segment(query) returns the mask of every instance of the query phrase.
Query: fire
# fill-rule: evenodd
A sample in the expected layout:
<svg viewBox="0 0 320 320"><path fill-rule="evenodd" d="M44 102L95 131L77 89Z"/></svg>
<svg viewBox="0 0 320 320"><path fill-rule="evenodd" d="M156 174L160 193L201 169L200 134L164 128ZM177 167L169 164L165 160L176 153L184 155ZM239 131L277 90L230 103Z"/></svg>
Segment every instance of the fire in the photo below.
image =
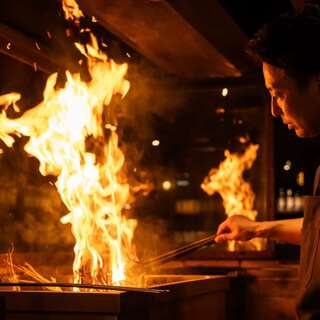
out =
<svg viewBox="0 0 320 320"><path fill-rule="evenodd" d="M119 284L126 279L126 271L127 257L133 254L132 238L137 222L126 219L122 214L123 207L129 202L130 189L122 169L125 159L124 155L119 147L115 111L109 104L116 93L124 97L128 91L130 86L125 77L127 70L127 64L117 64L100 51L96 40L92 35L92 43L84 46L75 44L88 61L88 70L92 80L86 82L82 80L79 74L72 74L66 70L66 82L63 88L56 89L57 74L49 75L43 94L43 101L17 118L8 118L6 110L12 104L18 112L16 104L20 97L17 93L0 96L0 102L3 107L0 117L0 138L8 147L12 147L16 137L25 136L29 138L24 150L39 160L41 175L53 175L57 177L55 185L69 213L60 219L63 224L70 223L76 242L74 248L75 259L73 265L74 282L79 283L85 280L94 283Z"/></svg>
<svg viewBox="0 0 320 320"><path fill-rule="evenodd" d="M75 0L63 0L62 3L62 7L65 17L66 20L70 20L75 21L78 23L80 18L85 16L84 15L83 13L80 9L79 6Z"/></svg>
<svg viewBox="0 0 320 320"><path fill-rule="evenodd" d="M221 195L226 214L229 216L240 214L245 216L255 221L258 212L252 208L254 208L255 195L249 182L245 181L243 177L243 173L251 168L257 156L259 145L250 144L243 154L232 153L228 150L225 150L225 160L220 164L218 169L216 168L212 169L201 185L201 187L207 194L211 196L218 192ZM246 246L250 247L251 244L256 250L263 250L263 239L254 239ZM242 247L244 243L230 241L228 247L230 251L235 251L237 243Z"/></svg>

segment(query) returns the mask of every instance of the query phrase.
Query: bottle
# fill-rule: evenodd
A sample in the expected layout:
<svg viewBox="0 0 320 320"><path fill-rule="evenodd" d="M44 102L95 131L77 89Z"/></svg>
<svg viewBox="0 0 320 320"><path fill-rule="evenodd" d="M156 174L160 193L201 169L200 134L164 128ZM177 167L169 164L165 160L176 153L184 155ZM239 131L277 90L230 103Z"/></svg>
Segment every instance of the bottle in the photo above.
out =
<svg viewBox="0 0 320 320"><path fill-rule="evenodd" d="M303 210L303 199L301 195L297 192L294 195L294 211L297 212L302 212Z"/></svg>
<svg viewBox="0 0 320 320"><path fill-rule="evenodd" d="M286 194L286 211L289 212L289 213L294 211L294 204L295 206L294 200L293 193L292 189L287 189Z"/></svg>
<svg viewBox="0 0 320 320"><path fill-rule="evenodd" d="M277 202L277 212L282 213L286 210L286 202L285 193L283 188L280 188L279 191Z"/></svg>

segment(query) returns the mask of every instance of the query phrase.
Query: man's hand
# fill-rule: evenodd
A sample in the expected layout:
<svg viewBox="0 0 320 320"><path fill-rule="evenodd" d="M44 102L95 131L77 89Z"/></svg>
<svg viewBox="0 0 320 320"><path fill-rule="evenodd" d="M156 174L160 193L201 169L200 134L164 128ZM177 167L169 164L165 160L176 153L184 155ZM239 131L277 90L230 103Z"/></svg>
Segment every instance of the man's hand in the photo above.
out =
<svg viewBox="0 0 320 320"><path fill-rule="evenodd" d="M215 239L216 242L223 242L229 240L239 240L246 241L256 237L256 233L258 225L258 222L252 220L244 216L240 215L235 215L228 218L218 226L217 236Z"/></svg>
<svg viewBox="0 0 320 320"><path fill-rule="evenodd" d="M253 221L246 217L241 215L234 215L227 219L219 226L215 240L217 242L221 242L229 240L239 240L246 241L256 237L260 237L295 244L300 244L301 240L301 233L303 221L303 218L283 220L263 221L259 222Z"/></svg>

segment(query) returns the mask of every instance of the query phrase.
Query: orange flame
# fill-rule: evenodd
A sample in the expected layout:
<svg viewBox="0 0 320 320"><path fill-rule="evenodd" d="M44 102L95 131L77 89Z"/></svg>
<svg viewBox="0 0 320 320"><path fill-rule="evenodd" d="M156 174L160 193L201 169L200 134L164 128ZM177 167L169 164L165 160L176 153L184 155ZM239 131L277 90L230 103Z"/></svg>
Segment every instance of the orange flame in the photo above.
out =
<svg viewBox="0 0 320 320"><path fill-rule="evenodd" d="M245 216L255 221L258 212L252 208L254 208L255 195L249 183L243 179L243 175L244 171L249 170L252 166L257 156L259 145L250 144L242 155L231 153L227 150L225 150L225 155L226 159L220 164L218 169L215 168L210 171L208 176L204 180L201 187L207 194L211 196L218 192L221 195L226 214L229 216L240 214ZM251 242L256 250L262 250L261 239L254 239ZM234 251L236 248L236 242L230 241L228 245L230 251Z"/></svg>
<svg viewBox="0 0 320 320"><path fill-rule="evenodd" d="M129 82L124 78L127 71L127 64L117 64L100 51L96 40L92 35L92 43L85 46L76 43L77 48L87 57L91 80L87 82L82 81L79 74L66 73L67 82L63 88L56 90L57 74L52 74L48 79L43 95L43 100L40 104L24 113L21 117L14 119L7 118L6 108L20 99L20 95L16 93L0 96L0 103L5 106L0 116L0 138L7 146L12 147L15 136L28 136L29 140L25 146L25 151L40 161L40 171L42 175L53 175L57 177L56 186L69 212L61 219L62 223L71 223L76 242L74 249L75 255L73 267L75 283L83 281L84 274L90 274L90 282L97 282L118 284L126 278L126 254L133 249L131 243L136 225L136 220L126 220L122 215L122 210L129 197L129 186L121 170L124 163L124 156L118 145L117 125L110 120L104 127L103 114L107 110L110 114L110 103L113 95L118 94L124 97L130 88ZM89 136L100 148L99 156L87 149L86 142ZM105 141L106 132L110 132L108 141L101 146L101 141Z"/></svg>
<svg viewBox="0 0 320 320"><path fill-rule="evenodd" d="M63 0L62 2L62 6L66 20L70 20L75 21L78 23L80 18L84 16L83 12L80 10L79 6L75 0Z"/></svg>

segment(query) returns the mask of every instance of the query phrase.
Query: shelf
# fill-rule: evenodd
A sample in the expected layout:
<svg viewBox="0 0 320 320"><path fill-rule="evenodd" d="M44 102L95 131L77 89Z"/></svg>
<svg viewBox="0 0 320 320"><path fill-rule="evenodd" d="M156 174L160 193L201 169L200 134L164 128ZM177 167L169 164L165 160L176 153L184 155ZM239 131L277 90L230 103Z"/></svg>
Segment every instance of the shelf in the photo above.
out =
<svg viewBox="0 0 320 320"><path fill-rule="evenodd" d="M302 218L303 216L303 211L299 212L276 212L275 215L275 219L278 220L287 219Z"/></svg>

